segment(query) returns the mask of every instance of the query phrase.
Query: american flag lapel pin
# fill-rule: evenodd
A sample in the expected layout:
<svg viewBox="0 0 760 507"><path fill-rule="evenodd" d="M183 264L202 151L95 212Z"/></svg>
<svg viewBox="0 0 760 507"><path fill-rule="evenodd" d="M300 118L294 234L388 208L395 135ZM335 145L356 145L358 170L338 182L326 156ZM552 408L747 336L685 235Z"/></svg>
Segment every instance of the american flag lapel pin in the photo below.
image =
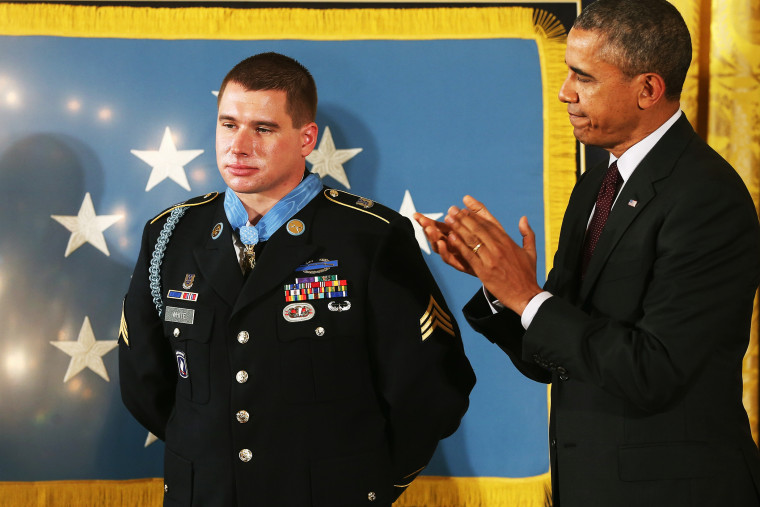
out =
<svg viewBox="0 0 760 507"><path fill-rule="evenodd" d="M628 201L628 206L635 208L638 202L637 200L632 199Z"/></svg>

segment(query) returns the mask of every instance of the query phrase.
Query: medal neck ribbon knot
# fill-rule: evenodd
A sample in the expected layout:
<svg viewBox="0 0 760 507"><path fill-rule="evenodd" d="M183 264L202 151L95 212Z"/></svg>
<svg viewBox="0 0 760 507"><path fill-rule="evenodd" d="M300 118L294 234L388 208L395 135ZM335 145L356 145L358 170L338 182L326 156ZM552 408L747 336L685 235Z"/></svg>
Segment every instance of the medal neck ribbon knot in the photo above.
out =
<svg viewBox="0 0 760 507"><path fill-rule="evenodd" d="M321 179L313 173L305 177L295 188L279 201L264 215L260 219L255 226L248 225L248 215L238 196L229 187L225 193L224 207L227 218L233 229L238 231L241 242L245 245L244 252L247 268L252 269L255 264L255 254L253 248L259 241L267 241L281 226L310 202L322 189Z"/></svg>

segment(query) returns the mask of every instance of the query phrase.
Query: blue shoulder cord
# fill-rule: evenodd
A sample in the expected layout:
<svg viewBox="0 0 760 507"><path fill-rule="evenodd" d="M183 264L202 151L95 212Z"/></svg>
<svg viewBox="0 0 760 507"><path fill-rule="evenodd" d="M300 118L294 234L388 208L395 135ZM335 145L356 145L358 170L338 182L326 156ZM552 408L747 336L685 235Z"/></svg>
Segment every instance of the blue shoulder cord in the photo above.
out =
<svg viewBox="0 0 760 507"><path fill-rule="evenodd" d="M171 213L161 231L158 238L152 254L149 271L149 279L152 298L159 316L160 317L163 311L163 304L161 296L160 278L160 271L166 247L177 223L187 210L187 207L176 207Z"/></svg>

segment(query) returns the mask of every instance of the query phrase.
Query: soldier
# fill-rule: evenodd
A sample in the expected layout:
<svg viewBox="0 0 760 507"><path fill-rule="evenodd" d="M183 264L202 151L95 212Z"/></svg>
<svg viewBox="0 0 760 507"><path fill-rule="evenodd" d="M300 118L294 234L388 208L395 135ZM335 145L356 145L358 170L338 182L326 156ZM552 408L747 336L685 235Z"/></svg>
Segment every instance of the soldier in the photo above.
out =
<svg viewBox="0 0 760 507"><path fill-rule="evenodd" d="M376 202L322 186L318 176L305 171L305 158L316 146L316 86L308 70L289 57L266 52L241 61L225 78L219 91L216 145L218 168L228 188L225 193L211 193L169 208L145 225L140 253L125 300L120 337L120 376L123 401L139 422L166 443L164 505L389 506L428 463L439 440L455 432L465 411L475 378L464 352L459 329L419 251L410 221Z"/></svg>

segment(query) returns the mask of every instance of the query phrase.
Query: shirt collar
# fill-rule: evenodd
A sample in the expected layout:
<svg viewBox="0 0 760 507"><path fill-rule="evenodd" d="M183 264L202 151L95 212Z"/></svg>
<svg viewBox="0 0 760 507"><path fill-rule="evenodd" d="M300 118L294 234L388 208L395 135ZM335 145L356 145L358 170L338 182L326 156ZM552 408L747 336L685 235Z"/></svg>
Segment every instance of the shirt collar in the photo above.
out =
<svg viewBox="0 0 760 507"><path fill-rule="evenodd" d="M627 150L618 158L611 154L609 159L608 166L617 160L618 166L618 170L624 182L626 182L643 159L651 150L663 136L666 132L680 117L683 113L680 107L677 112L673 115L657 129L640 141L632 146Z"/></svg>

